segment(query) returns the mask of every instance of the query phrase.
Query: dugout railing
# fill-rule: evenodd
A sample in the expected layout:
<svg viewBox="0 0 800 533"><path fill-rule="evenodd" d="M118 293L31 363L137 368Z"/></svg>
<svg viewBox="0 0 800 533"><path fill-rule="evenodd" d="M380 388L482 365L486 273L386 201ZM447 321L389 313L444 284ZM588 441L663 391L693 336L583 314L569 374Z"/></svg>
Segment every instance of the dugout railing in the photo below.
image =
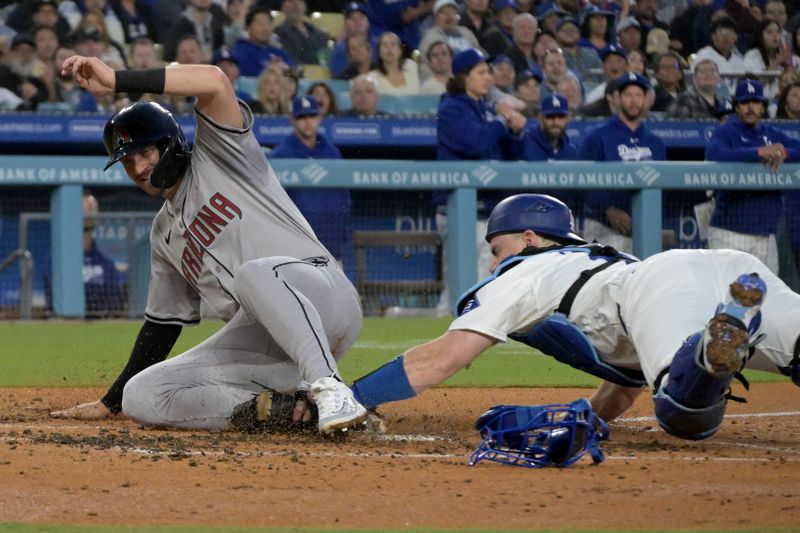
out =
<svg viewBox="0 0 800 533"><path fill-rule="evenodd" d="M287 187L349 188L355 190L447 190L448 234L444 243L445 257L461 260L448 260L446 279L451 304L479 278L475 261L461 259L476 257L477 191L484 189L537 192L558 189L626 189L634 191L632 208L634 253L643 258L662 250L662 190L687 190L702 191L710 189L769 190L797 189L800 185L800 164L787 164L775 173L758 164L689 162L606 163L588 162L559 162L539 163L482 161L462 162L364 160L273 160L273 165L282 184ZM0 186L50 187L52 282L52 302L55 315L81 318L85 313L82 273L82 223L81 198L83 187L133 186L118 166L104 173L100 171L106 161L103 157L0 156Z"/></svg>

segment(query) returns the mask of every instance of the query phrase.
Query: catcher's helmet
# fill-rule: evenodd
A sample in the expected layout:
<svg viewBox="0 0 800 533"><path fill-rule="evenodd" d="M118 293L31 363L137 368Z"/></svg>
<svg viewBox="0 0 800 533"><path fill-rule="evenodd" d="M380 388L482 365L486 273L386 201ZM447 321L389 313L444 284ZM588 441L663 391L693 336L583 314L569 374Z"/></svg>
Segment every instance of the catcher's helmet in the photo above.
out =
<svg viewBox="0 0 800 533"><path fill-rule="evenodd" d="M171 187L183 176L189 162L191 151L182 131L170 112L158 104L151 102L136 102L125 107L109 119L104 128L103 140L109 158L104 170L128 155L142 150L150 146L156 146L160 154L160 158L150 177L150 184L163 189Z"/></svg>
<svg viewBox="0 0 800 533"><path fill-rule="evenodd" d="M537 194L518 194L507 198L496 205L489 216L486 237L487 243L497 234L522 232L529 229L546 236L556 237L571 242L585 244L584 240L575 233L572 214L570 210L563 202L549 195Z"/></svg>
<svg viewBox="0 0 800 533"><path fill-rule="evenodd" d="M499 405L491 408L477 420L476 425L483 439L476 450L470 455L469 464L473 465L484 459L516 466L538 468L547 466L566 467L576 462L588 451L596 464L606 459L599 446L599 442L608 438L609 431L606 423L594 413L588 400L579 399L569 404L554 404L539 406L515 406Z"/></svg>

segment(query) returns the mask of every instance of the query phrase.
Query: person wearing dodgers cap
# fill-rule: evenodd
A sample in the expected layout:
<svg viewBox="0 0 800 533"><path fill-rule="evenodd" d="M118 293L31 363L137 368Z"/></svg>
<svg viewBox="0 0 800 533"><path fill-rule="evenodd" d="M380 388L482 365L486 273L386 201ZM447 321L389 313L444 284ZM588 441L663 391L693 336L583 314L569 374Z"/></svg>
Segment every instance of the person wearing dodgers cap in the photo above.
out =
<svg viewBox="0 0 800 533"><path fill-rule="evenodd" d="M541 99L541 122L533 123L526 128L525 133L515 144L516 155L517 159L528 161L567 160L578 160L578 150L566 134L566 129L569 122L569 104L566 97L557 93L552 93ZM573 209L578 207L580 197L577 191L558 190L546 192L558 198Z"/></svg>
<svg viewBox="0 0 800 533"><path fill-rule="evenodd" d="M525 134L517 144L521 151L516 154L518 159L528 161L573 161L578 159L578 149L566 134L566 130L570 120L570 112L568 99L563 95L556 93L552 93L541 99L540 121L529 125L526 129ZM582 205L582 192L572 189L548 190L547 193L559 199L574 211Z"/></svg>
<svg viewBox="0 0 800 533"><path fill-rule="evenodd" d="M734 115L730 116L726 122L715 129L707 144L705 157L706 161L723 161L762 162L773 172L777 172L784 162L800 162L800 142L790 138L781 131L762 123L766 101L761 83L752 79L745 79L738 82L733 100ZM709 248L731 248L749 252L763 261L774 273L778 273L779 263L775 234L783 211L781 191L742 191L728 190L714 192L714 207L708 232Z"/></svg>
<svg viewBox="0 0 800 533"><path fill-rule="evenodd" d="M619 94L619 111L597 127L586 132L579 150L579 159L591 161L653 161L666 159L666 151L663 141L648 129L642 120L648 111L647 100L650 84L646 77L634 72L627 72L613 82ZM590 190L585 193L585 215L584 236L588 241L597 240L626 253L632 253L631 191Z"/></svg>
<svg viewBox="0 0 800 533"><path fill-rule="evenodd" d="M345 254L345 248L349 229L351 198L349 190L340 188L330 188L322 189L301 187L288 189L288 194L309 222L319 239L335 258L341 260ZM291 111L291 121L295 132L289 135L268 154L269 159L291 158L296 159L341 159L341 153L320 131L322 117L319 104L315 96L297 96L292 100Z"/></svg>

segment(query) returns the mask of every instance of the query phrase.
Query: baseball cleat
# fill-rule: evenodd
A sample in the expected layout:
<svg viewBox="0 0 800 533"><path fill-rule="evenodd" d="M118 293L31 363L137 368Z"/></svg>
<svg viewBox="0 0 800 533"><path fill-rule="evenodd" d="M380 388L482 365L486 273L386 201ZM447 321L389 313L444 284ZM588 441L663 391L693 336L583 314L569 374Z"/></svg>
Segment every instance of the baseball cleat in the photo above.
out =
<svg viewBox="0 0 800 533"><path fill-rule="evenodd" d="M733 374L741 369L749 354L750 329L759 313L759 309L766 295L766 285L757 273L739 275L736 281L730 284L729 299L719 305L716 313L707 326L704 341L704 356L705 368L713 375Z"/></svg>
<svg viewBox="0 0 800 533"><path fill-rule="evenodd" d="M318 428L321 435L329 436L338 431L346 431L357 426L365 421L368 415L366 408L356 401L350 388L338 380L332 377L323 377L312 383L311 388L319 413Z"/></svg>
<svg viewBox="0 0 800 533"><path fill-rule="evenodd" d="M380 434L385 434L388 429L388 419L374 409L367 409L367 416L361 424L352 429L367 433Z"/></svg>

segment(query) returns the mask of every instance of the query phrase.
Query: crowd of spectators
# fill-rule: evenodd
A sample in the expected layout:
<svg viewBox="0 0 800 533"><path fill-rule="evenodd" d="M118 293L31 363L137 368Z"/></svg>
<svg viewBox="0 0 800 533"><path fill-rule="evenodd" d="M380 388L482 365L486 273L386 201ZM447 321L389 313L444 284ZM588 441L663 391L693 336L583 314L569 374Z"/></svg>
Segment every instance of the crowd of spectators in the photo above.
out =
<svg viewBox="0 0 800 533"><path fill-rule="evenodd" d="M372 85L377 95L441 95L452 76L452 58L462 50L477 49L488 58L494 85L487 98L491 106L504 99L527 118L539 118L541 100L554 93L568 97L572 117L608 117L613 113L614 83L628 71L646 76L653 86L647 98L649 115L661 118L719 118L739 79L747 75L760 81L768 98L767 117L796 119L800 113L800 4L783 0L369 0L359 2L287 0L27 0L0 4L0 111L49 109L109 113L138 98L154 98L178 113L189 112L192 103L136 93L96 100L60 74L60 63L72 53L97 56L117 69L152 68L169 62L218 64L232 80L241 96L257 113L288 114L290 101L308 85L299 83L306 74L324 84L326 78L349 81L348 89ZM325 114L360 114L352 94L350 108L338 105L336 91L314 84ZM314 23L311 10L341 13L340 26L329 32Z"/></svg>

